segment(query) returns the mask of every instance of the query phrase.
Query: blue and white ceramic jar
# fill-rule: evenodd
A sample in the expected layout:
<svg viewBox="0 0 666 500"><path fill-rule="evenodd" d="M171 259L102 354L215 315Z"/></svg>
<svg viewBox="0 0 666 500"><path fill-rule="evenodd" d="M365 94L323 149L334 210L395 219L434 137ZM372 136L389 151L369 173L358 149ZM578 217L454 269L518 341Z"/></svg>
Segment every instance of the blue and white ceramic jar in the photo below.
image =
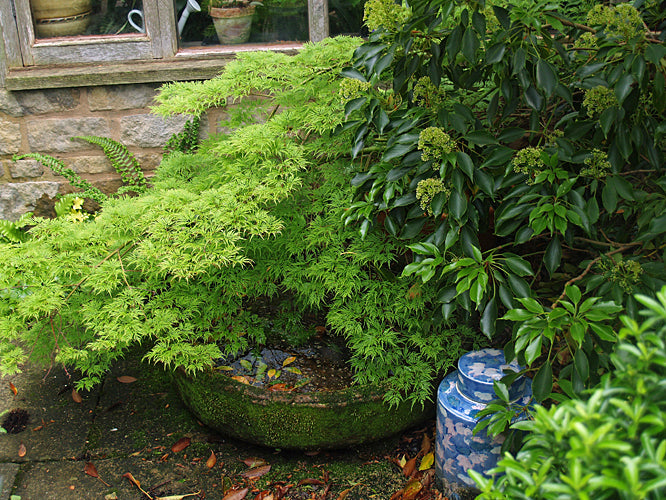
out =
<svg viewBox="0 0 666 500"><path fill-rule="evenodd" d="M457 489L471 487L475 484L468 474L469 469L484 473L494 467L499 459L503 436L489 438L484 430L473 436L472 431L478 422L476 415L495 397L493 382L502 378L507 370L518 372L523 368L516 362L506 363L502 350L492 349L485 349L470 352L462 356L458 363L458 370L446 376L439 386L437 397L436 470L438 478L444 480L449 487L448 495L455 499ZM509 392L511 401L518 405L529 405L531 398L531 380L521 376L511 386Z"/></svg>

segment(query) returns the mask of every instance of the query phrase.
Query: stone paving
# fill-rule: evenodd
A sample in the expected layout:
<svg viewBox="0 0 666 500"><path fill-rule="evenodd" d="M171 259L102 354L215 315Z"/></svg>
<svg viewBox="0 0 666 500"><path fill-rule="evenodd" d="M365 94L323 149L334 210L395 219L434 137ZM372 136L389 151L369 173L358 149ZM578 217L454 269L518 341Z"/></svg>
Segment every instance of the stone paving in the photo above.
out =
<svg viewBox="0 0 666 500"><path fill-rule="evenodd" d="M326 497L335 500L346 488L351 490L346 499L387 499L404 485L406 479L401 472L387 457L395 452L399 438L347 450L312 454L263 448L227 439L214 433L197 422L184 407L171 387L169 375L160 369L139 362L137 356L118 363L100 386L90 392L81 394L81 402L76 402L72 394L72 381L61 368L45 369L32 367L22 374L0 379L0 414L18 407L29 412L30 417L25 430L15 434L0 434L0 500L109 500L144 499L201 492L192 498L222 499L230 486L249 487L248 499L255 498L257 492L275 487L293 486L290 498L310 498L312 493L322 492L324 485L315 486L317 480L328 479ZM241 475L249 468L242 461L250 457L259 457L272 466L270 473L256 480L249 480ZM192 443L184 450L174 453L171 447L184 436ZM143 493L123 475L130 473L147 493ZM210 468L205 462L215 454L216 464ZM137 378L134 382L122 384L123 376ZM296 484L300 481L306 483L299 494ZM91 463L99 477L88 474L91 470ZM11 384L18 390L14 396Z"/></svg>

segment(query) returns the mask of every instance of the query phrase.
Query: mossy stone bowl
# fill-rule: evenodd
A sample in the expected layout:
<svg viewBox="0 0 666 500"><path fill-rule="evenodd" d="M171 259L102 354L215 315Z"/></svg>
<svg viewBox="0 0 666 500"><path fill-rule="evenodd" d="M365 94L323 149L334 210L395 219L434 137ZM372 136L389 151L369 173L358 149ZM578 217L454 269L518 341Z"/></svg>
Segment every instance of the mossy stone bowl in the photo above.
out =
<svg viewBox="0 0 666 500"><path fill-rule="evenodd" d="M392 407L383 402L384 392L380 386L355 386L345 389L304 393L274 391L241 383L213 369L189 377L183 370L178 370L174 376L175 385L183 401L202 423L223 434L249 442L275 448L312 450L341 448L385 438L426 420L434 415L434 406L430 404L413 406L408 402Z"/></svg>

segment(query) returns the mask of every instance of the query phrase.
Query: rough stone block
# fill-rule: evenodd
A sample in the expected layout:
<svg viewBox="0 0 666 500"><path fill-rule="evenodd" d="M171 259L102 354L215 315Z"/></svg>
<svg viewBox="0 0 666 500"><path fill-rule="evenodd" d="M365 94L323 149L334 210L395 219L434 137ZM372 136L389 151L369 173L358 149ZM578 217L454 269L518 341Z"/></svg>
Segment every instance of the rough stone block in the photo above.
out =
<svg viewBox="0 0 666 500"><path fill-rule="evenodd" d="M59 184L55 182L25 182L23 183L9 183L0 185L0 219L5 219L15 221L26 212L33 211L40 198L45 195L52 199L58 192Z"/></svg>
<svg viewBox="0 0 666 500"><path fill-rule="evenodd" d="M76 108L80 103L80 89L66 89L54 89L40 90L18 91L14 93L17 101L22 108L24 115L31 115L61 112Z"/></svg>
<svg viewBox="0 0 666 500"><path fill-rule="evenodd" d="M102 155L103 156L84 156L68 159L66 162L69 167L76 172L83 175L88 174L94 174L111 173L115 171L107 157Z"/></svg>
<svg viewBox="0 0 666 500"><path fill-rule="evenodd" d="M24 159L9 163L9 171L12 178L36 178L41 177L44 173L44 168L42 164L36 160L30 159Z"/></svg>
<svg viewBox="0 0 666 500"><path fill-rule="evenodd" d="M110 126L105 118L82 118L46 119L27 121L28 140L31 151L48 152L71 152L90 148L90 144L84 141L72 141L70 137L88 135L110 137Z"/></svg>
<svg viewBox="0 0 666 500"><path fill-rule="evenodd" d="M15 154L19 152L21 144L21 138L20 125L4 119L0 119L0 154Z"/></svg>
<svg viewBox="0 0 666 500"><path fill-rule="evenodd" d="M132 115L121 118L120 122L121 130L121 136L120 141L127 146L146 147L163 147L171 136L175 133L182 131L184 124L190 117L183 115L165 118L151 114L141 114L139 115Z"/></svg>
<svg viewBox="0 0 666 500"><path fill-rule="evenodd" d="M89 110L94 111L121 110L143 108L153 104L153 99L156 93L156 85L136 85L108 86L94 87L89 90L88 96Z"/></svg>
<svg viewBox="0 0 666 500"><path fill-rule="evenodd" d="M0 112L5 113L14 117L20 117L24 115L24 111L22 107L18 102L16 98L16 92L10 92L4 89L0 89Z"/></svg>

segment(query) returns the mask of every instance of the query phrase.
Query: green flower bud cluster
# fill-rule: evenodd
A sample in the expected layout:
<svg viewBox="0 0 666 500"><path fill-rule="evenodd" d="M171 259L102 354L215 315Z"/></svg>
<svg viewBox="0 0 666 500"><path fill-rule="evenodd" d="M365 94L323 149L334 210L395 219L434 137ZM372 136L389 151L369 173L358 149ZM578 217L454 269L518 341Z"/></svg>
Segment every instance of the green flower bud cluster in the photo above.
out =
<svg viewBox="0 0 666 500"><path fill-rule="evenodd" d="M587 115L591 117L602 112L611 107L619 105L613 89L600 85L589 89L585 92L585 96L583 102L584 107L587 109Z"/></svg>
<svg viewBox="0 0 666 500"><path fill-rule="evenodd" d="M586 158L584 163L588 166L580 171L581 176L597 179L603 179L611 172L611 166L606 153L598 149L594 149L589 157Z"/></svg>
<svg viewBox="0 0 666 500"><path fill-rule="evenodd" d="M640 277L643 272L641 265L638 261L632 260L624 260L620 257L617 261L609 259L599 262L599 267L604 273L605 278L619 285L625 292L629 293L634 292L634 288L640 281Z"/></svg>
<svg viewBox="0 0 666 500"><path fill-rule="evenodd" d="M598 49L598 44L596 36L592 33L588 32L584 32L575 42L574 47L578 49L587 49L594 50Z"/></svg>
<svg viewBox="0 0 666 500"><path fill-rule="evenodd" d="M418 106L426 108L437 108L442 103L445 96L444 92L435 87L430 78L426 76L424 76L417 81L413 88L413 100Z"/></svg>
<svg viewBox="0 0 666 500"><path fill-rule="evenodd" d="M397 4L391 0L369 0L365 3L364 10L364 21L369 30L372 31L383 28L392 32L396 27L405 23L411 14L411 10L407 7Z"/></svg>
<svg viewBox="0 0 666 500"><path fill-rule="evenodd" d="M351 100L362 96L371 88L371 84L368 82L363 82L359 80L352 78L344 78L340 83L339 90L339 94L341 98L345 101Z"/></svg>
<svg viewBox="0 0 666 500"><path fill-rule="evenodd" d="M543 152L543 148L528 147L520 150L515 154L512 163L514 172L524 174L528 176L527 184L532 184L533 183L532 179L542 172L545 166L541 156Z"/></svg>
<svg viewBox="0 0 666 500"><path fill-rule="evenodd" d="M598 4L588 12L587 19L588 23L595 26L603 26L606 33L612 36L618 36L625 40L630 40L636 37L645 37L645 27L639 11L634 7L628 3L622 3L613 7L606 6L602 4Z"/></svg>
<svg viewBox="0 0 666 500"><path fill-rule="evenodd" d="M419 136L418 149L423 151L422 156L422 161L428 161L432 159L441 159L444 155L448 155L457 149L455 140L441 128L435 127L429 127L420 132Z"/></svg>
<svg viewBox="0 0 666 500"><path fill-rule="evenodd" d="M430 205L430 204L435 195L444 192L447 199L451 192L450 188L444 185L443 181L439 178L433 178L429 178L419 181L416 188L416 196L420 203L421 208L429 215L434 215Z"/></svg>

